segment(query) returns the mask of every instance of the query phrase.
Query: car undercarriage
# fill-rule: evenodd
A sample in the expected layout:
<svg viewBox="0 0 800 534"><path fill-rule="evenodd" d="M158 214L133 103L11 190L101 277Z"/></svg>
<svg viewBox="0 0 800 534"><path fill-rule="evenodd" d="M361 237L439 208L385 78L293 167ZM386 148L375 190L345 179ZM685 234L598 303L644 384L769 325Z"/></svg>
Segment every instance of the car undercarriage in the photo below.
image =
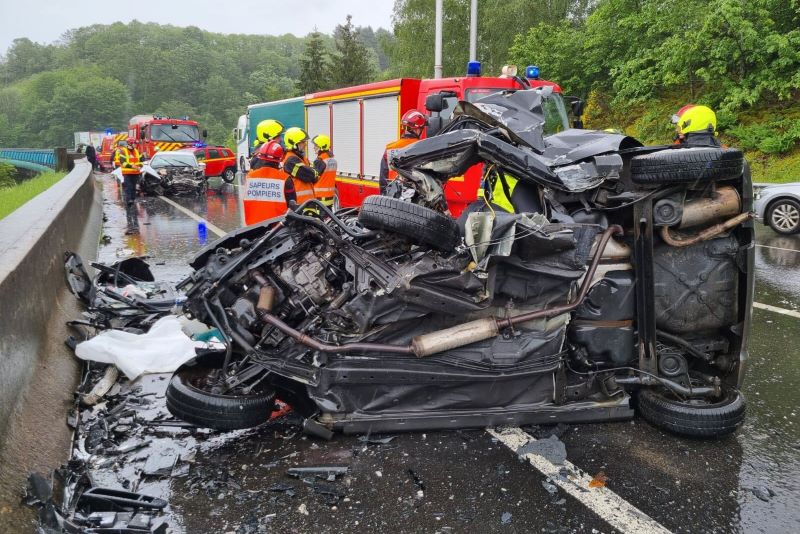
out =
<svg viewBox="0 0 800 534"><path fill-rule="evenodd" d="M226 350L202 354L172 375L166 402L173 415L199 425L222 429L251 427L267 420L277 397L306 417L306 430L317 435L537 423L609 421L633 417L635 406L649 422L680 434L711 438L737 430L744 418L743 379L753 286L752 190L747 165L738 149L647 147L625 135L589 130L570 130L543 136L542 89L494 95L455 107L454 120L441 132L391 156L391 165L400 175L386 196L368 197L360 208L334 211L312 200L278 218L230 233L200 252L191 264L196 271L178 286L187 293L186 313L220 330ZM500 183L515 210L511 214L486 194L455 219L450 217L443 191L444 183L481 164L486 183Z"/></svg>

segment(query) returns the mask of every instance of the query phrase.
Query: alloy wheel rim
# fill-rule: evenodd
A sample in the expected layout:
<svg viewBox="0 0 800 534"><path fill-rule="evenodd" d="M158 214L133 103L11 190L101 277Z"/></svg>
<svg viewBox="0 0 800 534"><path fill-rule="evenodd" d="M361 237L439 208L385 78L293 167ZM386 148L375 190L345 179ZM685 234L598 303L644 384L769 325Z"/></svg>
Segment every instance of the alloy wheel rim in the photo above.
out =
<svg viewBox="0 0 800 534"><path fill-rule="evenodd" d="M790 230L796 227L800 221L800 210L792 204L780 204L773 209L772 214L772 222L778 227L783 230Z"/></svg>

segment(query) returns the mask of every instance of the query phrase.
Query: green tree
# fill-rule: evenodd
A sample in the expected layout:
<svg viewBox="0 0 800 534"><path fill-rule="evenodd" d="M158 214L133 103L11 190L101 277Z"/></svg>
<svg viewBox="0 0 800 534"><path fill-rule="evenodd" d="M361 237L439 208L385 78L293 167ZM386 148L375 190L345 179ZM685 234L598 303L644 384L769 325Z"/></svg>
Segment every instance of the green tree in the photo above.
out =
<svg viewBox="0 0 800 534"><path fill-rule="evenodd" d="M299 79L297 85L301 93L307 94L326 89L330 86L330 64L329 53L322 38L322 34L316 30L307 37L304 54L300 59L301 70Z"/></svg>
<svg viewBox="0 0 800 534"><path fill-rule="evenodd" d="M330 73L330 77L334 87L341 87L366 83L372 80L375 74L374 70L369 60L369 55L366 47L353 27L351 14L346 16L346 25L338 25L334 32L335 45L337 52L333 58Z"/></svg>

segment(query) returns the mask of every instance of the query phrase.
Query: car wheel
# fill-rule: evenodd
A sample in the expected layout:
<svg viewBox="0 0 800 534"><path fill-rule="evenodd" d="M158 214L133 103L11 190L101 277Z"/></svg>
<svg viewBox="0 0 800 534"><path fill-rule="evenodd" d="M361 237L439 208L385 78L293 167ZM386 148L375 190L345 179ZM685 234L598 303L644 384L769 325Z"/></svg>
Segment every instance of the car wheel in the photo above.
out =
<svg viewBox="0 0 800 534"><path fill-rule="evenodd" d="M790 199L781 199L772 204L769 208L766 219L769 226L778 233L783 234L794 234L800 232L800 202Z"/></svg>
<svg viewBox="0 0 800 534"><path fill-rule="evenodd" d="M663 389L643 389L638 396L638 404L641 415L651 424L677 434L692 437L718 437L734 432L743 422L745 415L745 399L739 391L725 391L720 399L679 400Z"/></svg>
<svg viewBox="0 0 800 534"><path fill-rule="evenodd" d="M222 178L224 182L230 184L234 182L235 178L235 171L233 167L229 167L224 170L224 171L222 175Z"/></svg>
<svg viewBox="0 0 800 534"><path fill-rule="evenodd" d="M742 174L744 166L744 159L741 151L730 148L704 147L694 147L692 148L680 148L663 150L632 158L630 171L632 182L639 184L659 184L688 183L718 179L737 177Z"/></svg>
<svg viewBox="0 0 800 534"><path fill-rule="evenodd" d="M439 250L446 252L453 250L460 240L460 233L455 221L451 218L428 208L397 199L379 195L372 195L363 201L358 218L359 222L368 228L375 230L384 230L401 235L415 242L428 245Z"/></svg>
<svg viewBox="0 0 800 534"><path fill-rule="evenodd" d="M253 427L266 422L269 418L274 406L275 391L268 386L259 384L254 391L246 395L226 395L209 392L210 386L220 369L199 364L191 366L182 366L172 377L166 391L166 405L170 413L180 419L201 427L222 430L233 430Z"/></svg>

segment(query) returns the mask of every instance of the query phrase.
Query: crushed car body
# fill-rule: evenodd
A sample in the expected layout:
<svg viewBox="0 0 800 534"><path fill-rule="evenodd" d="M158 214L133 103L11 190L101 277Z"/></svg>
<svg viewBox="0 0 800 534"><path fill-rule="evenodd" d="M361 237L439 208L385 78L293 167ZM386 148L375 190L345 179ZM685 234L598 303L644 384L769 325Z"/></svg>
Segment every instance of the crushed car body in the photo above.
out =
<svg viewBox="0 0 800 534"><path fill-rule="evenodd" d="M543 136L542 89L494 95L457 106L453 120L441 133L394 154L390 162L401 177L390 186L390 195L369 197L360 209L334 212L312 200L281 217L231 233L200 252L191 264L196 271L177 287L187 293L186 313L224 332L226 350L197 358L174 373L167 392L167 406L175 416L198 425L226 429L254 426L268 418L275 397L287 402L306 418L307 430L325 435L332 431L352 433L538 423L609 421L633 417L633 397L642 415L652 423L680 434L707 437L729 434L742 424L745 408L741 393L753 289L752 187L746 163L737 149L648 147L625 135L574 129ZM487 191L456 220L449 217L442 186L478 163L483 165ZM504 205L488 194L493 184L506 190Z"/></svg>
<svg viewBox="0 0 800 534"><path fill-rule="evenodd" d="M189 151L156 152L153 158L143 165L140 187L145 194L153 195L184 196L190 195L199 196L205 194L208 188L208 180L204 172L204 166L198 162L194 154Z"/></svg>

